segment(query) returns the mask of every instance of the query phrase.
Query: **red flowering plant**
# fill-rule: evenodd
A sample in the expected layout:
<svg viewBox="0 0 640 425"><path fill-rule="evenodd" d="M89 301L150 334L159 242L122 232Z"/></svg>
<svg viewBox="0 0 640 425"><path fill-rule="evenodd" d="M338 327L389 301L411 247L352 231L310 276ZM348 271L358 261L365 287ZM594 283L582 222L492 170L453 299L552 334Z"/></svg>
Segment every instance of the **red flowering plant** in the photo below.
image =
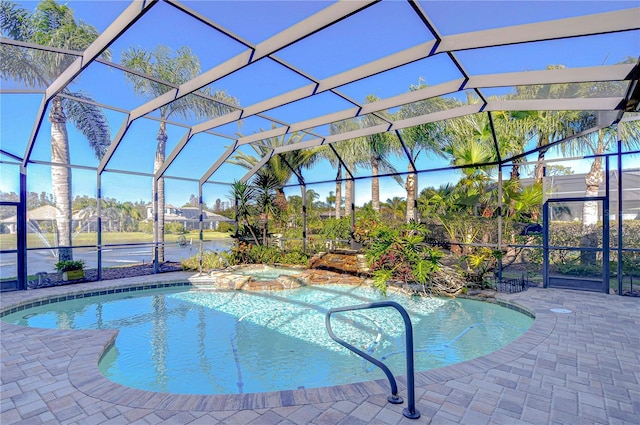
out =
<svg viewBox="0 0 640 425"><path fill-rule="evenodd" d="M426 286L430 281L431 274L440 268L440 260L443 255L439 250L422 243L428 231L424 226L418 223L409 223L397 228L393 228L381 224L369 233L370 239L365 251L366 256L369 262L373 278L373 286L385 293L390 280L406 283L418 283Z"/></svg>

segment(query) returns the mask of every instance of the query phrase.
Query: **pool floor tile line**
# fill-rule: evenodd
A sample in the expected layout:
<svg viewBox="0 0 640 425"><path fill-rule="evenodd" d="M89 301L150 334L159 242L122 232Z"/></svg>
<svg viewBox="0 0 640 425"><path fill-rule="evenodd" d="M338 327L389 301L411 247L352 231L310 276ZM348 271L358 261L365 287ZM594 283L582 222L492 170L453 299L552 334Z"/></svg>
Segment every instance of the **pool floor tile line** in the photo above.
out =
<svg viewBox="0 0 640 425"><path fill-rule="evenodd" d="M181 395L154 393L124 387L108 380L99 373L97 364L102 354L116 336L116 331L69 331L26 328L0 322L1 372L0 423L101 424L124 423L167 424L390 424L441 423L490 424L604 423L635 424L640 422L640 299L565 290L533 288L527 292L499 296L502 300L534 313L537 319L527 332L509 345L488 355L459 364L416 374L416 405L422 416L417 422L402 417L402 410L407 404L406 376L397 376L403 405L392 405L386 402L388 382L384 380L332 387L257 394L225 395ZM125 291L134 286L187 282L193 275L184 271L127 279L80 284L1 294L0 311L49 299L82 296L86 293L109 291ZM556 313L550 309L565 309L571 313Z"/></svg>

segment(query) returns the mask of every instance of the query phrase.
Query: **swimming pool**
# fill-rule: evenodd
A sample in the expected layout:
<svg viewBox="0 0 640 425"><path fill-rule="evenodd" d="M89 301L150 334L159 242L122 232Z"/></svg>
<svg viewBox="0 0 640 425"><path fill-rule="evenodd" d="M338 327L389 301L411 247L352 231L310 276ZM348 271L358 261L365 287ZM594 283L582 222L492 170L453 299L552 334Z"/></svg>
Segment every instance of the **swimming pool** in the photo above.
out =
<svg viewBox="0 0 640 425"><path fill-rule="evenodd" d="M253 266L245 266L232 268L228 271L233 274L237 274L245 276L250 276L253 280L266 281L274 280L282 276L289 276L294 277L303 273L303 269L298 269L287 267L276 267L260 265L255 265Z"/></svg>
<svg viewBox="0 0 640 425"><path fill-rule="evenodd" d="M119 334L114 345L101 360L100 369L110 379L123 385L151 391L191 394L230 394L319 387L384 378L382 373L330 340L324 326L324 316L328 308L380 300L379 294L371 288L325 285L273 292L217 291L193 291L186 287L91 297L56 303L21 311L5 316L3 320L26 326L71 329L119 328ZM474 358L495 350L515 339L531 325L533 319L515 311L495 305L460 299L411 299L399 294L392 294L387 298L399 302L409 311L414 325L416 370L424 370ZM396 375L404 374L403 327L401 317L394 310L380 310L352 313L334 317L333 326L337 334L385 361Z"/></svg>

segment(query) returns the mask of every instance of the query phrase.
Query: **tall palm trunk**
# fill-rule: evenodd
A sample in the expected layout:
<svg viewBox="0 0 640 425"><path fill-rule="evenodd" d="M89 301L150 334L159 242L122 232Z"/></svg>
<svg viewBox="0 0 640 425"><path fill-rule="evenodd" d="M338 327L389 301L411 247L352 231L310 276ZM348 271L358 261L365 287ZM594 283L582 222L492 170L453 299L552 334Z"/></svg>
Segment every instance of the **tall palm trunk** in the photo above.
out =
<svg viewBox="0 0 640 425"><path fill-rule="evenodd" d="M378 176L379 172L379 161L377 157L373 155L371 162L371 166L372 180L371 184L372 196L372 207L374 211L379 212L380 210L380 184Z"/></svg>
<svg viewBox="0 0 640 425"><path fill-rule="evenodd" d="M341 191L342 187L342 168L340 164L338 164L336 182L336 186L335 215L336 220L341 218L341 207L342 195Z"/></svg>
<svg viewBox="0 0 640 425"><path fill-rule="evenodd" d="M288 207L288 202L285 194L283 188L280 187L276 189L276 193L274 203L282 212L286 211Z"/></svg>
<svg viewBox="0 0 640 425"><path fill-rule="evenodd" d="M71 173L71 169L64 166L52 166L51 170L52 176L53 193L56 205L56 233L58 246L64 246L68 248L60 248L58 252L59 260L71 260L73 256L71 247L72 243L72 236L71 232L72 220ZM53 163L69 164L70 160L68 136L66 125L67 118L63 110L62 101L61 97L55 96L52 101L52 105L49 117L51 124L51 158Z"/></svg>
<svg viewBox="0 0 640 425"><path fill-rule="evenodd" d="M157 203L154 203L154 207L158 209L154 211L157 216L157 226L154 226L153 234L154 236L154 242L158 244L157 257L157 262L164 262L164 249L165 213L164 215L165 207L164 177L158 178L157 187L157 193L153 189L153 199L157 199ZM157 145L154 163L154 173L158 171L164 162L166 155L166 144L168 137L166 133L166 126L165 122L161 122L159 131L157 137Z"/></svg>
<svg viewBox="0 0 640 425"><path fill-rule="evenodd" d="M534 173L534 183L540 183L542 187L544 187L543 182L544 174L545 158L548 148L545 147L538 152L538 158L535 166ZM539 213L535 210L531 215L531 219L535 222L537 222L539 218ZM544 136L538 136L541 137L546 137ZM540 144L540 140L538 143Z"/></svg>
<svg viewBox="0 0 640 425"><path fill-rule="evenodd" d="M415 203L416 198L417 176L415 173L415 169L411 163L410 163L408 168L410 173L407 176L406 180L405 187L407 194L406 222L417 221Z"/></svg>
<svg viewBox="0 0 640 425"><path fill-rule="evenodd" d="M352 210L353 201L352 196L353 191L352 189L354 184L354 180L350 179L348 179L345 183L345 217L350 217Z"/></svg>
<svg viewBox="0 0 640 425"><path fill-rule="evenodd" d="M534 173L534 182L537 183L542 183L544 175L544 167L545 163L546 149L545 149L538 151L538 158L535 166Z"/></svg>
<svg viewBox="0 0 640 425"><path fill-rule="evenodd" d="M514 192L519 189L520 183L520 175L519 170L521 165L519 162L514 161L512 165L512 169L511 169L509 181L511 182L510 186ZM516 200L510 198L509 205L508 217L513 217L515 214L515 210Z"/></svg>
<svg viewBox="0 0 640 425"><path fill-rule="evenodd" d="M581 247L593 248L597 247L598 241L598 233L597 229L598 217L598 201L585 201L583 206L581 235L580 242ZM599 188L604 181L604 175L602 169L602 157L596 157L593 161L589 172L585 177L586 188L585 197L597 197L599 192ZM596 251L581 251L580 258L581 265L595 264L596 258ZM601 129L598 133L598 144L596 153L601 154L604 150L604 135Z"/></svg>
<svg viewBox="0 0 640 425"><path fill-rule="evenodd" d="M534 183L542 183L544 175L545 158L548 150L548 146L550 135L546 134L546 131L538 131L538 137L537 146L540 150L538 152L538 156L534 170Z"/></svg>
<svg viewBox="0 0 640 425"><path fill-rule="evenodd" d="M263 226L262 245L266 247L268 243L268 213L263 213L264 221Z"/></svg>

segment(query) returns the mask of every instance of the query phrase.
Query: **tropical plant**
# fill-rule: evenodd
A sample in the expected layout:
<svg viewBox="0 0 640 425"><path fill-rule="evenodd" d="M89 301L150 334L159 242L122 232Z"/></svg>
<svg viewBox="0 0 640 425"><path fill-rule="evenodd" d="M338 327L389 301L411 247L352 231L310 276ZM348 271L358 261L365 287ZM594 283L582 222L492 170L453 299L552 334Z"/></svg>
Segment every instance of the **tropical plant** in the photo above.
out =
<svg viewBox="0 0 640 425"><path fill-rule="evenodd" d="M392 178L400 185L404 183L401 177L397 175L398 171L395 166L390 160L391 154L398 151L401 148L397 137L387 132L382 132L364 137L369 147L369 167L371 171L371 196L372 208L376 211L380 211L380 185L379 176L380 172L392 174ZM380 111L375 114L368 114L363 116L361 120L361 124L364 128L373 126L388 122L392 122L392 119L386 111ZM373 95L368 95L365 100L365 103L372 103L381 100Z"/></svg>
<svg viewBox="0 0 640 425"><path fill-rule="evenodd" d="M406 210L408 206L404 198L395 196L397 197L389 198L381 205L381 212L384 216L389 218L391 222L395 223L404 221L406 216Z"/></svg>
<svg viewBox="0 0 640 425"><path fill-rule="evenodd" d="M276 247L269 247L262 245L256 245L239 242L226 253L222 253L229 265L250 264L279 264L302 265L307 265L309 257L303 252L295 250L290 250L284 251Z"/></svg>
<svg viewBox="0 0 640 425"><path fill-rule="evenodd" d="M591 127L594 123L593 117L578 111L521 111L519 116L527 121L529 130L529 136L535 139L538 156L534 172L534 178L536 182L542 182L544 172L545 160L550 144ZM518 86L514 95L508 98L521 99L541 99L576 98L578 86L574 84L547 84L545 85L538 85ZM565 65L547 65L546 70L565 69Z"/></svg>
<svg viewBox="0 0 640 425"><path fill-rule="evenodd" d="M226 257L225 256L226 252L216 252L206 251L200 254L182 260L181 265L183 270L200 270L201 263L202 261L202 270L222 269L229 265Z"/></svg>
<svg viewBox="0 0 640 425"><path fill-rule="evenodd" d="M239 165L249 170L253 168L263 157L272 156L263 168L276 178L277 182L275 204L283 211L287 211L287 206L286 197L283 190L283 186L291 179L294 174L301 174L302 169L311 167L317 159L317 153L323 149L319 147L307 149L292 150L271 156L272 152L275 149L290 144L300 143L305 135L299 132L295 132L288 136L284 135L277 137L273 137L262 140L258 143L254 143L250 144L256 155L250 155L241 151L236 151L233 157L228 161L229 163ZM301 186L301 196L304 196L303 190ZM272 128L276 128L275 123Z"/></svg>
<svg viewBox="0 0 640 425"><path fill-rule="evenodd" d="M255 189L257 207L261 214L261 220L263 224L262 228L263 232L263 240L262 244L266 247L267 243L269 217L276 216L281 213L280 209L276 207L275 202L276 189L279 187L279 179L268 170L261 170L256 175L253 181L253 185Z"/></svg>
<svg viewBox="0 0 640 425"><path fill-rule="evenodd" d="M559 148L563 154L568 156L577 155L594 155L589 171L585 177L586 188L585 193L586 198L598 196L600 187L605 180L603 169L603 154L616 145L618 140L618 131L621 136L621 142L625 150L631 150L640 148L640 121L621 122L615 126L602 129L566 143L561 144ZM597 247L598 201L584 201L582 213L582 225L580 246L590 248ZM595 263L595 251L586 251L581 251L580 261L583 265Z"/></svg>
<svg viewBox="0 0 640 425"><path fill-rule="evenodd" d="M496 268L503 255L501 251L491 249L487 247L479 247L468 254L462 257L460 262L463 267L463 272L466 280L471 283L483 287L486 285L486 279L489 273L493 272Z"/></svg>
<svg viewBox="0 0 640 425"><path fill-rule="evenodd" d="M404 147L398 149L399 155L402 148L409 157L408 168L409 173L406 178L405 185L407 195L406 222L418 221L416 203L418 184L418 175L415 168L415 164L419 157L424 154L443 158L442 143L445 126L444 121L437 121L406 128L401 131L401 135ZM398 119L406 119L425 114L432 113L457 106L460 102L443 98L432 98L426 100L403 105L398 114ZM417 85L412 85L408 88L411 92L424 89L428 86L420 79Z"/></svg>
<svg viewBox="0 0 640 425"><path fill-rule="evenodd" d="M336 202L336 197L333 191L330 191L328 196L326 197L326 201L329 212L329 218L331 218L331 214L332 204L333 206Z"/></svg>
<svg viewBox="0 0 640 425"><path fill-rule="evenodd" d="M243 223L245 229L252 235L255 244L258 244L258 239L252 226L249 221L249 218L252 214L252 203L254 202L255 188L246 182L242 181L234 181L231 186L230 197L236 205L235 217L236 223Z"/></svg>
<svg viewBox="0 0 640 425"><path fill-rule="evenodd" d="M110 132L106 118L102 110L91 102L91 98L85 93L72 91L66 86L61 92L52 98L49 111L49 120L51 124L51 158L52 188L58 213L56 219L56 235L59 247L58 253L60 260L72 260L72 198L69 141L66 123L69 119L85 137L98 159L102 157L110 144ZM35 11L31 13L12 2L3 0L0 3L0 25L3 35L18 41L31 43L79 52L78 56L99 36L96 28L75 19L72 9L53 0L45 0L37 4ZM33 49L3 44L0 48L0 69L3 79L12 79L31 87L48 87L76 60L76 56L51 52L44 49ZM106 50L101 54L106 60L110 58L110 51Z"/></svg>
<svg viewBox="0 0 640 425"><path fill-rule="evenodd" d="M151 100L167 92L171 86L178 86L197 77L201 72L200 59L186 46L179 48L174 54L169 47L160 45L151 51L138 47L132 47L122 53L121 61L124 66L155 78L146 78L137 74L125 72L125 77L137 94ZM209 119L232 112L239 103L235 98L220 90L213 91L209 86L191 95L182 97L162 106L158 110L160 121L159 128L156 138L157 143L154 162L154 173L158 171L164 163L166 158L166 147L168 138L167 129L167 120L175 115L187 120ZM160 177L152 189L152 197L158 201L154 205L157 224L154 228L154 242L158 244L157 255L157 261L164 261L164 213L165 207L164 178Z"/></svg>
<svg viewBox="0 0 640 425"><path fill-rule="evenodd" d="M305 194L306 198L306 201L307 211L309 211L318 206L317 204L319 197L320 199L320 194L315 191L316 190L311 189L307 189Z"/></svg>
<svg viewBox="0 0 640 425"><path fill-rule="evenodd" d="M442 254L438 249L423 245L424 238L428 231L425 226L415 223L410 223L397 227L393 227L386 225L380 225L372 232L370 241L365 250L365 255L369 262L373 278L373 286L385 294L389 281L398 281L406 283L417 283L428 286L432 273L440 269Z"/></svg>
<svg viewBox="0 0 640 425"><path fill-rule="evenodd" d="M320 154L324 158L328 160L337 171L336 178L336 201L335 205L336 217L338 220L342 215L342 192L343 168L347 168L347 170L350 174L345 181L345 193L344 200L345 216L351 216L354 201L352 197L354 185L353 174L359 166L366 166L370 160L370 150L367 141L363 136L358 138L350 139L335 143L330 146L324 146ZM360 123L356 120L342 120L344 121L335 122L330 125L330 135L346 133L360 129Z"/></svg>

